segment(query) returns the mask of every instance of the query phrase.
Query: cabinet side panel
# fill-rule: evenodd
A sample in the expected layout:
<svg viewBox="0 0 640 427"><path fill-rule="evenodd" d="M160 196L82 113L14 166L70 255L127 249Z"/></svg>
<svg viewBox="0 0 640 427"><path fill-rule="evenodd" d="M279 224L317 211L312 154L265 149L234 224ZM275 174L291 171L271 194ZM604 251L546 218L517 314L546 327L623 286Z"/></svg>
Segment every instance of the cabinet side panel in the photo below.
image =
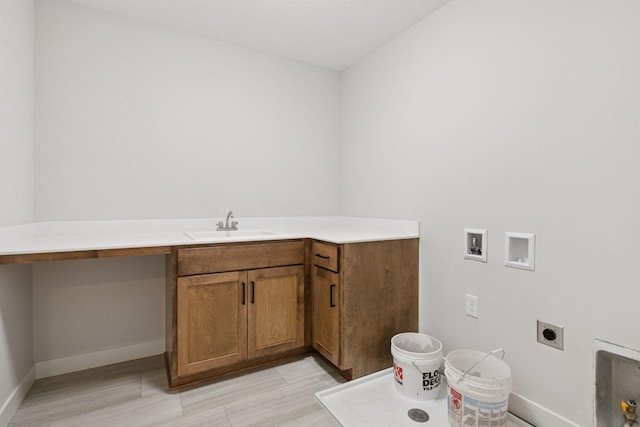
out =
<svg viewBox="0 0 640 427"><path fill-rule="evenodd" d="M167 255L165 261L166 275L165 273L166 283L166 313L165 324L166 346L168 369L172 377L178 374L175 364L176 338L177 319L176 318L176 307L175 309L177 295L176 290L176 258L174 249L171 255Z"/></svg>
<svg viewBox="0 0 640 427"><path fill-rule="evenodd" d="M311 255L312 243L310 239L305 239L305 253L304 276L304 342L305 346L311 346L313 341L312 336L313 331L312 328L312 320L314 311L313 306L312 278Z"/></svg>
<svg viewBox="0 0 640 427"><path fill-rule="evenodd" d="M343 334L342 338L343 360L344 368L352 368L353 379L391 366L390 340L398 332L418 331L418 239L345 244L342 253L342 296Z"/></svg>

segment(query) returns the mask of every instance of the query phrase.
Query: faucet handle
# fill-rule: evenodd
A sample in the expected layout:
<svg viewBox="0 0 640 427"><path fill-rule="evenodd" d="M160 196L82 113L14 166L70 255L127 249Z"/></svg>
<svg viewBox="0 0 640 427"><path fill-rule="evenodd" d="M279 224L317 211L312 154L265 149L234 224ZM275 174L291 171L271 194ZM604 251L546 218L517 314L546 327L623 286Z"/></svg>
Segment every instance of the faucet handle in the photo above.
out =
<svg viewBox="0 0 640 427"><path fill-rule="evenodd" d="M238 221L232 221L231 224L231 229L233 230L237 230Z"/></svg>

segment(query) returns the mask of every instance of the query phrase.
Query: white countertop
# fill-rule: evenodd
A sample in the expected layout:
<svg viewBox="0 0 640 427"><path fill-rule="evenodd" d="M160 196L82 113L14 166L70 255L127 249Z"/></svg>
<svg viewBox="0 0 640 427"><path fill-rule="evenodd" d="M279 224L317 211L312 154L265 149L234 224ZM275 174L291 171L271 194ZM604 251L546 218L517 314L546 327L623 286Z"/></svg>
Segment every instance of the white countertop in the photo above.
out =
<svg viewBox="0 0 640 427"><path fill-rule="evenodd" d="M185 233L201 231L215 231L217 222L221 218L199 219L84 221L58 222L39 222L7 227L0 227L0 255L11 255L92 250L137 248L267 240L277 240L301 238L311 238L336 243L348 243L415 238L419 237L419 221L343 217L333 216L331 217L300 217L234 218L240 231L255 230L271 234L235 235L231 232L208 239L193 240Z"/></svg>

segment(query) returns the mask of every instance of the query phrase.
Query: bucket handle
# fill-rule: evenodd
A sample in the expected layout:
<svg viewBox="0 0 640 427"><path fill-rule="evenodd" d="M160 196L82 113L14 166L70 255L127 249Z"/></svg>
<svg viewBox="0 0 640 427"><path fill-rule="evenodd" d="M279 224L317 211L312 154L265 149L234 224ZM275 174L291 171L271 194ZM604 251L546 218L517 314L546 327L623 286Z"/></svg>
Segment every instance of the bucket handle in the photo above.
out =
<svg viewBox="0 0 640 427"><path fill-rule="evenodd" d="M484 360L491 355L495 353L501 352L502 354L500 359L502 360L504 358L505 354L505 350L502 348L498 348L498 349L491 351L486 354L479 360L464 372L462 376L460 377L456 383L457 384L475 367Z"/></svg>
<svg viewBox="0 0 640 427"><path fill-rule="evenodd" d="M411 360L412 365L414 366L421 375L425 375L423 373L417 365L416 365L414 360Z"/></svg>

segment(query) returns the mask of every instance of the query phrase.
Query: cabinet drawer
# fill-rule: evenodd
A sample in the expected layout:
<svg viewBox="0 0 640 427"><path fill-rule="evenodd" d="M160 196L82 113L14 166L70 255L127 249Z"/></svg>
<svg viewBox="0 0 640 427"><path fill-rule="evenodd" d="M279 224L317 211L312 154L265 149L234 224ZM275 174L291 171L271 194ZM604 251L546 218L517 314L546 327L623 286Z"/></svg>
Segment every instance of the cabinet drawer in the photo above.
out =
<svg viewBox="0 0 640 427"><path fill-rule="evenodd" d="M322 267L335 272L339 272L339 247L336 245L314 241L312 247L312 256L314 265Z"/></svg>
<svg viewBox="0 0 640 427"><path fill-rule="evenodd" d="M244 270L300 264L304 264L304 241L285 241L279 242L239 245L235 244L196 248L177 249L177 264L178 276L182 276L220 272Z"/></svg>

